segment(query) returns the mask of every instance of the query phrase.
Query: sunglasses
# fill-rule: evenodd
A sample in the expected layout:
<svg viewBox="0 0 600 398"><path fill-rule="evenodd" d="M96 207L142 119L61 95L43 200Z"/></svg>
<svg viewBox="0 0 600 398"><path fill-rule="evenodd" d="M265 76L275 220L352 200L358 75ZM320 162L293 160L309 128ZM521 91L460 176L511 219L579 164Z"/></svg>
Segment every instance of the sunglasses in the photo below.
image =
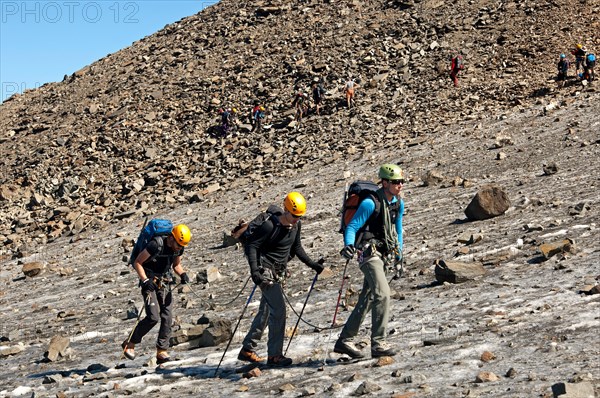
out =
<svg viewBox="0 0 600 398"><path fill-rule="evenodd" d="M403 179L398 179L396 180L388 180L389 182L390 183L394 185L404 184L405 182L405 180Z"/></svg>

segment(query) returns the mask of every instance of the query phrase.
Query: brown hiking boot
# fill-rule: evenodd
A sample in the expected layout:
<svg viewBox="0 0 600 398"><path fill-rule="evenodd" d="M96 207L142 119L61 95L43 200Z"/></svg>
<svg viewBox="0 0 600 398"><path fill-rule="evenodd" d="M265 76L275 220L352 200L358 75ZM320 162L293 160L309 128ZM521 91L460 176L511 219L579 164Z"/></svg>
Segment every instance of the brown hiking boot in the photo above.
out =
<svg viewBox="0 0 600 398"><path fill-rule="evenodd" d="M274 366L288 366L292 365L293 362L291 358L286 357L282 355L277 355L275 356L269 356L267 361L267 365Z"/></svg>
<svg viewBox="0 0 600 398"><path fill-rule="evenodd" d="M165 363L170 361L171 359L166 350L158 349L157 350L156 361L158 365Z"/></svg>
<svg viewBox="0 0 600 398"><path fill-rule="evenodd" d="M238 359L240 360L249 362L254 363L259 363L261 362L265 359L260 357L253 351L242 348L239 353L238 355Z"/></svg>
<svg viewBox="0 0 600 398"><path fill-rule="evenodd" d="M135 352L134 350L135 344L130 342L128 344L127 340L122 343L123 353L123 355L127 358L131 360L135 360Z"/></svg>

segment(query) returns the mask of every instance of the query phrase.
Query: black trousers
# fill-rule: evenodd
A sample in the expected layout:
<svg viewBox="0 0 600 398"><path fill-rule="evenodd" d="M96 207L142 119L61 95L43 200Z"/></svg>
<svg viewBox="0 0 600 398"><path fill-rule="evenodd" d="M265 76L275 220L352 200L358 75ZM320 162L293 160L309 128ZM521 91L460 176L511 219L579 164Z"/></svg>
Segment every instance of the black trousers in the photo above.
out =
<svg viewBox="0 0 600 398"><path fill-rule="evenodd" d="M154 292L146 291L142 288L142 296L144 297L146 316L143 320L139 322L134 331L131 338L131 343L139 344L144 336L160 321L160 326L156 346L159 349L165 350L169 348L170 344L172 317L172 293L166 286Z"/></svg>

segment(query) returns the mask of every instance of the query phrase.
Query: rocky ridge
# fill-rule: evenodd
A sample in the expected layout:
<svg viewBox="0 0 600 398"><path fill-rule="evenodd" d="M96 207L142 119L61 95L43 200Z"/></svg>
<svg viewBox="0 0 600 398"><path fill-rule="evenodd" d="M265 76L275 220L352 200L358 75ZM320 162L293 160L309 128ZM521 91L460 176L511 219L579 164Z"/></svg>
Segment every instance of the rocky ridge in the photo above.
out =
<svg viewBox="0 0 600 398"><path fill-rule="evenodd" d="M148 105L147 91L128 81L145 78L126 70L137 62L131 51L156 40L153 51L171 55L170 38L179 31L181 41L194 35L182 28L192 21L230 23L231 28L202 31L215 48L246 18L274 36L275 21L302 22L312 6L323 18L345 12L349 22L337 29L356 29L353 35L332 35L336 39L352 38L356 48L381 38L356 35L368 12L402 15L454 15L483 5L458 2L450 11L442 3L366 2L238 4L224 2L98 62L96 73L80 72L64 81L16 97L2 105L1 126L11 126L2 142L3 196L4 254L0 271L2 309L0 396L42 396L201 395L230 396L234 395L448 397L565 397L598 395L600 370L598 333L600 302L598 298L599 248L597 243L600 103L594 87L573 85L556 93L542 72L545 63L525 64L522 79L547 91L530 99L523 87L505 87L512 79L487 82L469 65L461 91L450 89L444 76L424 82L403 81L407 102L419 103L414 124L405 125L402 115L385 118L376 110L386 105L366 83L353 112L331 106L338 98L333 89L326 117L309 118L300 130L284 128L293 73L265 92L271 93L273 128L262 135L243 134L221 140L204 134L209 121L207 101L185 100L189 87L171 65L153 74L163 61L146 68L165 101ZM410 176L406 188L406 274L395 283L389 341L401 351L392 361L323 366L337 334L302 323L289 351L297 365L284 370L266 370L251 379L235 373L237 351L258 301L253 300L223 363L221 377L213 377L225 344L192 349L191 342L178 342L171 352L180 359L162 370L152 366L154 330L140 347L135 362L119 360L118 346L133 325L140 299L132 272L121 262L147 213L189 223L195 236L184 262L196 278L190 289L176 289L176 335L199 328L206 320L236 322L249 288L229 306L247 278L247 267L239 249L221 247L222 235L242 218L247 219L294 188L309 198L309 213L304 221L304 243L311 256L324 255L330 268L320 277L302 318L323 329L330 324L344 266L338 255L337 212L345 183L358 178L373 178L378 164L385 161L400 163ZM562 16L556 2L547 4L520 2L488 7L471 34L490 33L506 8L516 8L531 19L526 31L540 32ZM504 188L513 205L502 215L485 221L467 222L464 211L481 186L492 183ZM478 265L486 274L459 284L436 282L435 262ZM311 271L294 261L286 291L294 308L299 311L312 278ZM339 321L346 319L362 280L356 265L349 265ZM254 88L240 79L227 90L196 89L224 103L243 102L245 88ZM348 70L368 81L369 64L347 56L349 65L339 66L337 57L327 63L343 82ZM198 107L187 114L197 131L169 148L184 126L175 117L182 106ZM140 143L131 142L142 124L157 129ZM103 90L108 75L115 83L112 106ZM437 83L440 89L419 97L417 85ZM152 112L161 116L133 127L128 123ZM245 174L234 160L245 156L254 162ZM76 110L88 101L99 102L94 114ZM120 103L135 104L109 119L103 108L118 112ZM516 93L521 104L506 101L501 89ZM280 47L263 59L288 59ZM422 64L420 53L408 62L410 71ZM368 351L368 318L361 335ZM540 34L540 42L554 43L556 36ZM105 69L113 72L97 80L88 80ZM288 307L288 327L297 321ZM327 50L343 52L343 41ZM316 74L309 66L303 84ZM359 134L371 127L368 143ZM97 87L98 98L84 94ZM433 101L445 92L451 100ZM25 119L24 131L12 128ZM409 40L428 42L417 35ZM524 72L538 70L533 78ZM480 48L476 39L470 48Z"/></svg>

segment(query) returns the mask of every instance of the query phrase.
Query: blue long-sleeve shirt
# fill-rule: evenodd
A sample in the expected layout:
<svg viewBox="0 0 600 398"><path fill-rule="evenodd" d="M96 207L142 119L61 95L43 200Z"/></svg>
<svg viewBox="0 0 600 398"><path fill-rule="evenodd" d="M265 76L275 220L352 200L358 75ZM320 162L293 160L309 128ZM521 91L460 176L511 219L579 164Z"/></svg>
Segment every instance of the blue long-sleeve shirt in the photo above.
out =
<svg viewBox="0 0 600 398"><path fill-rule="evenodd" d="M356 212L346 228L344 235L344 245L354 245L358 231L363 227L375 210L375 203L372 198L368 197L361 201ZM398 216L396 218L395 225L398 237L398 248L401 253L403 247L402 226L402 221L404 210L404 201L400 200ZM387 202L391 204L395 203L399 200L394 196L391 201Z"/></svg>

